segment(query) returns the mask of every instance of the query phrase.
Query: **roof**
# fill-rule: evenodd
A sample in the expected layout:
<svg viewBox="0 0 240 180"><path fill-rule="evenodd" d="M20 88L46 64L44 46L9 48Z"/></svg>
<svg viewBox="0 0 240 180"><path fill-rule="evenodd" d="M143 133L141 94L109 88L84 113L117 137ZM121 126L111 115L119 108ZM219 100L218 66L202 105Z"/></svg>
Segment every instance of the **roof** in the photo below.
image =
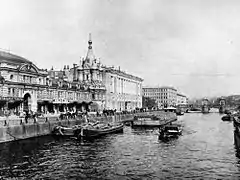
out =
<svg viewBox="0 0 240 180"><path fill-rule="evenodd" d="M177 96L186 97L185 95L178 93L177 92Z"/></svg>
<svg viewBox="0 0 240 180"><path fill-rule="evenodd" d="M0 62L7 62L17 64L32 64L32 62L22 57L12 54L8 52L0 51Z"/></svg>
<svg viewBox="0 0 240 180"><path fill-rule="evenodd" d="M173 87L169 86L145 86L144 85L143 90L148 89L171 89L177 91L177 89Z"/></svg>
<svg viewBox="0 0 240 180"><path fill-rule="evenodd" d="M123 71L114 69L115 68L107 67L103 67L103 69L107 72L108 72L120 75L127 78L131 78L142 82L143 80L143 79L134 75L132 75Z"/></svg>

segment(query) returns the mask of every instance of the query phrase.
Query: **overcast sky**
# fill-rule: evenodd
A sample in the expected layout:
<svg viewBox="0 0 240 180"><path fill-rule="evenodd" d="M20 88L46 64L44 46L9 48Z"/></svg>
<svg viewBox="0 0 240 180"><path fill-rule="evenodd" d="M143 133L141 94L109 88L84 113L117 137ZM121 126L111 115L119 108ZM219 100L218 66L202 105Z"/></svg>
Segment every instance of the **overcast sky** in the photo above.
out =
<svg viewBox="0 0 240 180"><path fill-rule="evenodd" d="M71 64L79 62L80 58L86 56L87 48L88 34L92 32L93 48L96 57L100 58L102 63L108 65L121 66L121 69L138 76L144 78L144 85L172 85L191 97L197 97L234 94L240 94L240 1L221 0L124 0L0 0L0 48L7 49L11 52L24 57L32 61L40 68L51 68L52 64L56 70L62 68L64 64Z"/></svg>

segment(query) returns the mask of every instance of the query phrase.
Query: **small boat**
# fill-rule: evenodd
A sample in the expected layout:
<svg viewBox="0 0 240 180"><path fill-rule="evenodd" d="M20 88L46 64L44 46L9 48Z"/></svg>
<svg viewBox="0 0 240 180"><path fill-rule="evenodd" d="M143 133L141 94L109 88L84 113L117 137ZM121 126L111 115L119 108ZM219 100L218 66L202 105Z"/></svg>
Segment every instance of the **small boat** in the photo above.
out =
<svg viewBox="0 0 240 180"><path fill-rule="evenodd" d="M177 137L182 134L182 129L180 125L174 124L176 125L167 125L160 130L160 137L162 138Z"/></svg>
<svg viewBox="0 0 240 180"><path fill-rule="evenodd" d="M180 109L176 109L176 115L179 116L184 115L184 112Z"/></svg>
<svg viewBox="0 0 240 180"><path fill-rule="evenodd" d="M91 125L87 125L81 128L82 129L77 129L76 132L75 132L79 139L80 138L93 138L103 136L109 134L123 132L123 127L125 126L121 123L122 124L98 124L93 126Z"/></svg>
<svg viewBox="0 0 240 180"><path fill-rule="evenodd" d="M199 108L191 108L186 111L188 113L202 113L202 110Z"/></svg>
<svg viewBox="0 0 240 180"><path fill-rule="evenodd" d="M53 129L52 134L56 135L57 136L74 136L75 134L75 130L79 128L81 128L81 126L78 125L71 127L57 126Z"/></svg>
<svg viewBox="0 0 240 180"><path fill-rule="evenodd" d="M224 121L233 121L233 116L229 114L226 115L221 118L223 122Z"/></svg>

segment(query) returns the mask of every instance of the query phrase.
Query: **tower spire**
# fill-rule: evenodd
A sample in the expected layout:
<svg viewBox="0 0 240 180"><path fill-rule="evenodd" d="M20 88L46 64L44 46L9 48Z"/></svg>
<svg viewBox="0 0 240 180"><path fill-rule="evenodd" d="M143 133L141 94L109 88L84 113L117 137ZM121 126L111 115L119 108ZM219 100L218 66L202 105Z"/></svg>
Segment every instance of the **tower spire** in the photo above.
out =
<svg viewBox="0 0 240 180"><path fill-rule="evenodd" d="M92 42L91 33L89 33L89 37L88 46L89 44L88 49L92 49Z"/></svg>
<svg viewBox="0 0 240 180"><path fill-rule="evenodd" d="M89 35L88 46L88 50L86 58L85 57L85 62L88 63L92 63L93 61L94 59L95 61L95 58L92 47L92 43L91 32Z"/></svg>

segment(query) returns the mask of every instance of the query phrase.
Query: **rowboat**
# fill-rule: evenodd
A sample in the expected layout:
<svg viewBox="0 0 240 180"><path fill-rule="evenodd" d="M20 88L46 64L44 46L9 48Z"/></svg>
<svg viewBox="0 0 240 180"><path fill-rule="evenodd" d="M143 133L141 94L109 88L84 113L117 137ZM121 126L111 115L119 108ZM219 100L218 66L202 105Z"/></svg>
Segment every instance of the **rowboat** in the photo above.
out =
<svg viewBox="0 0 240 180"><path fill-rule="evenodd" d="M80 128L82 129L77 129L76 132L75 132L79 139L80 138L93 138L103 136L109 134L123 132L123 129L124 125L122 124L109 124L105 125L101 124L99 124L94 126L88 125L87 126Z"/></svg>

